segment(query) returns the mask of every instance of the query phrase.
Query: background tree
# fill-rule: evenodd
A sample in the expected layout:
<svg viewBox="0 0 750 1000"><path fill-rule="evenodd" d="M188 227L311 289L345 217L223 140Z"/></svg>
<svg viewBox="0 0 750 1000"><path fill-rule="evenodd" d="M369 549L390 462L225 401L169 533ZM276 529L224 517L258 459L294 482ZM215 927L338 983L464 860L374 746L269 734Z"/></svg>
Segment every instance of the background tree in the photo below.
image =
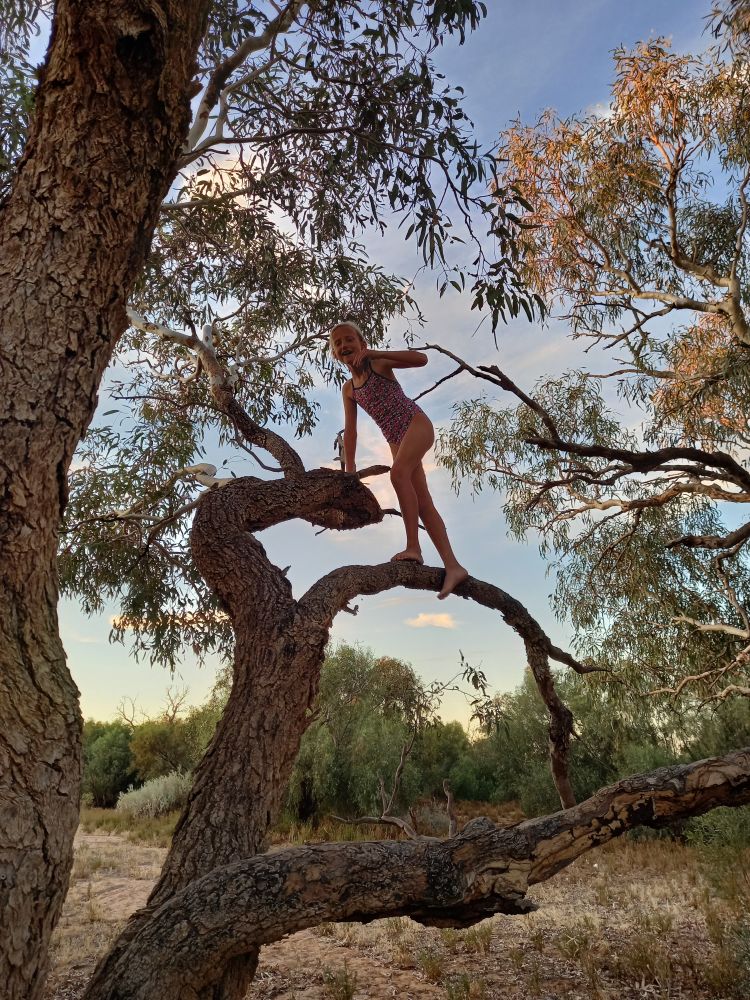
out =
<svg viewBox="0 0 750 1000"><path fill-rule="evenodd" d="M444 796L443 782L447 779L456 798L479 800L483 799L482 789L478 786L471 767L467 762L470 752L470 741L462 725L456 720L446 723L437 718L423 732L414 752L414 766L420 771L420 793L438 800ZM545 762L549 773L547 749L545 745Z"/></svg>
<svg viewBox="0 0 750 1000"><path fill-rule="evenodd" d="M170 721L163 719L156 719L143 721L134 731L131 743L131 749L133 764L141 781L145 781L175 771L188 771L194 762L185 732L186 726L184 720L177 719Z"/></svg>
<svg viewBox="0 0 750 1000"><path fill-rule="evenodd" d="M516 535L538 530L543 552L558 562L555 607L572 620L580 653L621 666L630 688L644 694L656 690L698 701L749 692L748 568L746 550L750 530L741 513L750 496L750 474L746 467L748 375L748 168L750 149L747 76L742 65L710 52L700 57L677 55L659 40L616 54L612 102L606 113L561 121L550 111L532 128L517 124L501 138L502 183L515 185L529 206L522 216L522 276L532 290L550 303L594 360L578 370L542 379L528 393L492 365L473 372L489 384L518 398L517 409L498 409L488 399L460 404L452 430L442 440L443 459L457 476L503 488L505 517Z"/></svg>
<svg viewBox="0 0 750 1000"><path fill-rule="evenodd" d="M342 644L327 656L321 669L320 686L314 709L315 720L305 733L290 782L289 803L303 819L335 812L350 816L373 811L379 804L379 780L390 782L398 767L402 746L410 741L411 731L409 713L411 705L420 698L422 686L409 666L395 659L375 657L371 651ZM417 795L417 778L409 760L401 778L398 806L402 808Z"/></svg>
<svg viewBox="0 0 750 1000"><path fill-rule="evenodd" d="M573 712L576 722L576 736L571 745L571 772L577 797L584 800L599 789L627 775L727 750L730 746L716 744L709 738L702 743L700 753L692 746L686 747L693 726L674 713L669 716L648 704L612 697L610 680L602 674L579 683L577 678L558 678L559 692ZM514 691L495 697L493 715L484 726L484 735L474 746L474 753L487 773L487 799L494 802L517 801L527 816L542 815L553 810L557 803L547 764L546 739L546 711L532 678L527 671L522 685ZM746 731L733 746L744 745L750 731Z"/></svg>
<svg viewBox="0 0 750 1000"><path fill-rule="evenodd" d="M87 720L83 727L83 774L82 791L89 796L92 806L109 808L115 805L120 794L132 784L136 776L131 748L132 730L121 722L103 723Z"/></svg>

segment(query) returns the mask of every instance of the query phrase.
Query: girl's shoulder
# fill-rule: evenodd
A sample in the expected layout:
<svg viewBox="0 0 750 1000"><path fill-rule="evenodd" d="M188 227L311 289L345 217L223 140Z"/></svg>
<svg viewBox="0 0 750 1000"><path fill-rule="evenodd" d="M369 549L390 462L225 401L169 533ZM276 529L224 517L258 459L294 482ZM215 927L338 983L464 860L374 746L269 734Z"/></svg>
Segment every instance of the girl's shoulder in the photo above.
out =
<svg viewBox="0 0 750 1000"><path fill-rule="evenodd" d="M370 367L376 374L396 382L396 379L393 370L393 366L389 363L387 359L369 359L369 363Z"/></svg>

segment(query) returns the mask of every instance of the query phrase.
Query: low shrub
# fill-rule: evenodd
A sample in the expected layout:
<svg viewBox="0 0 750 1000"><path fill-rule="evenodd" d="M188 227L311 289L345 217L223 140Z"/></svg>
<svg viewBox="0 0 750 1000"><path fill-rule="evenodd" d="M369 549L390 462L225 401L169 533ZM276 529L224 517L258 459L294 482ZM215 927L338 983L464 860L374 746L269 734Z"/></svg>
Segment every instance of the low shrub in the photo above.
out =
<svg viewBox="0 0 750 1000"><path fill-rule="evenodd" d="M703 875L717 893L721 897L740 913L745 913L750 905L750 806L733 808L720 807L702 816L691 818L686 825L686 840L697 848L700 868Z"/></svg>
<svg viewBox="0 0 750 1000"><path fill-rule="evenodd" d="M342 969L332 970L327 968L323 970L323 995L329 1000L353 1000L357 987L357 977L355 973L350 973L345 962Z"/></svg>
<svg viewBox="0 0 750 1000"><path fill-rule="evenodd" d="M185 805L192 782L191 776L179 771L175 771L166 775L152 779L136 790L132 788L120 795L116 808L118 812L124 813L134 818L153 818L162 816Z"/></svg>
<svg viewBox="0 0 750 1000"><path fill-rule="evenodd" d="M725 807L717 808L701 816L691 818L686 825L685 835L688 843L702 847L743 849L750 848L750 806L729 808Z"/></svg>

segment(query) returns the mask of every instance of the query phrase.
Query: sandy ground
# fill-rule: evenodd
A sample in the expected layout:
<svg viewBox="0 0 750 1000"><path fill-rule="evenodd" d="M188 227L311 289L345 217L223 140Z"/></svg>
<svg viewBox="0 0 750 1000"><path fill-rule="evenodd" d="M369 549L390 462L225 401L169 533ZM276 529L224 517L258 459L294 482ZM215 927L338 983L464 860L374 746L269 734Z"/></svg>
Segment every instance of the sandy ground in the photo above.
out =
<svg viewBox="0 0 750 1000"><path fill-rule="evenodd" d="M587 856L532 893L541 908L525 917L495 917L467 931L426 929L405 918L377 921L369 925L328 925L301 932L263 949L259 969L250 996L264 1000L383 1000L387 998L456 1000L594 998L625 1000L632 998L727 1000L750 995L738 990L734 958L726 942L731 916L711 895L688 848L659 844L616 844ZM98 957L105 951L130 913L144 903L164 858L164 849L133 844L120 836L78 832L72 885L52 946L52 968L45 1000L78 1000Z"/></svg>

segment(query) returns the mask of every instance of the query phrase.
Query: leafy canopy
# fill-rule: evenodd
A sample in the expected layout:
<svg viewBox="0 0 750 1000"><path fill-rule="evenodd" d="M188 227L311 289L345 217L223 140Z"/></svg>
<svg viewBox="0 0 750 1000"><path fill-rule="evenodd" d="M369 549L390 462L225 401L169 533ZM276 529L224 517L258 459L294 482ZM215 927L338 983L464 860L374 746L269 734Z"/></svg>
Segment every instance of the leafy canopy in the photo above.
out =
<svg viewBox="0 0 750 1000"><path fill-rule="evenodd" d="M435 53L445 42L462 42L487 13L482 0L368 0L356 5L334 0L241 3L227 0L213 4L200 54L193 122L156 229L146 266L130 302L134 325L123 337L107 383L117 405L97 419L78 456L63 539L61 573L64 591L78 595L90 611L111 600L123 602L115 636L123 638L123 622L136 637L136 649L173 664L184 641L203 647L207 622L220 622L214 646L224 650L229 639L215 604L190 569L179 512L197 495L196 485L178 473L201 459L206 437L222 446L236 446L234 426L212 404L209 382L192 352L150 323L193 332L210 323L218 361L231 376L237 401L260 424L283 424L299 435L309 433L316 423L314 385L336 378L327 353L325 331L344 315L360 320L372 344L381 344L393 318L420 319L409 280L390 274L372 259L363 241L398 226L444 290L465 291L497 321L535 306L519 278L512 222L495 208L499 181L495 156L478 146L463 107L463 91L447 82L435 66ZM17 0L7 37L28 57L30 33L40 24L41 8ZM3 140L8 152L0 166L7 191L20 151L27 117L14 113ZM17 89L29 106L33 68L18 60Z"/></svg>

